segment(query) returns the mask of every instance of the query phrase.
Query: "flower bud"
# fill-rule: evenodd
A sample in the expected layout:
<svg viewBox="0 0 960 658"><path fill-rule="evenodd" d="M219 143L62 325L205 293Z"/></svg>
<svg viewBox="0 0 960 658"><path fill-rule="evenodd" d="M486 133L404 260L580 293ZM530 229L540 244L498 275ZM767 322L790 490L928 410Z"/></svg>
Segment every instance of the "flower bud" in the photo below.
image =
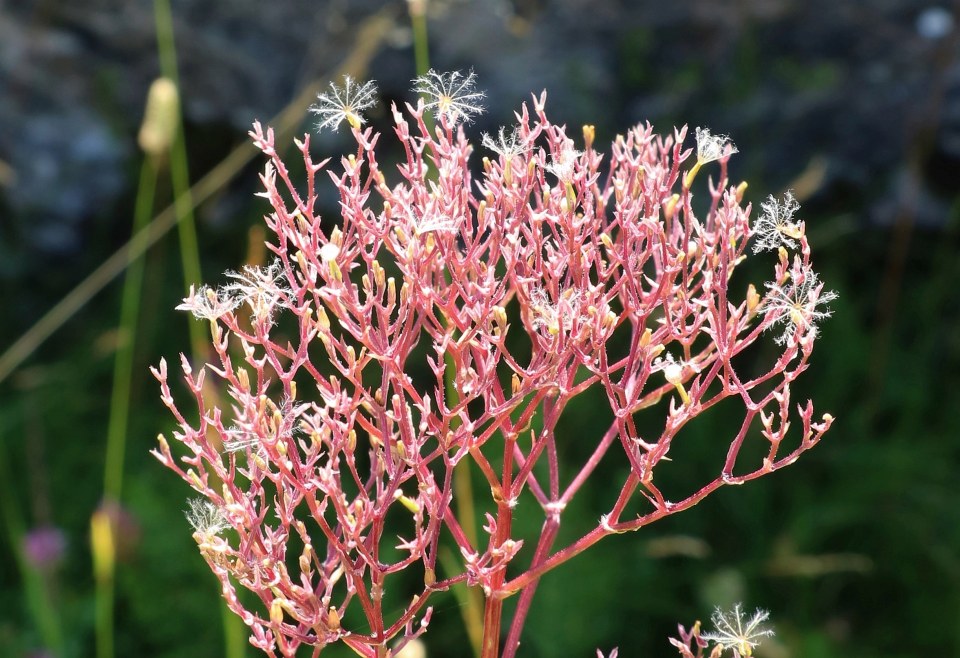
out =
<svg viewBox="0 0 960 658"><path fill-rule="evenodd" d="M148 93L144 117L138 135L138 145L149 156L155 158L163 156L169 152L178 130L179 116L179 95L176 85L171 79L164 77L159 77L151 84Z"/></svg>
<svg viewBox="0 0 960 658"><path fill-rule="evenodd" d="M338 630L341 625L341 620L339 614L334 606L331 606L328 611L327 616L327 626L332 630Z"/></svg>
<svg viewBox="0 0 960 658"><path fill-rule="evenodd" d="M269 615L272 623L279 626L283 621L284 612L281 600L282 599L276 598L271 603Z"/></svg>
<svg viewBox="0 0 960 658"><path fill-rule="evenodd" d="M643 348L647 347L650 343L652 336L652 331L648 326L644 331L640 338L639 343L639 347Z"/></svg>
<svg viewBox="0 0 960 658"><path fill-rule="evenodd" d="M746 296L747 312L747 317L751 318L756 314L758 306L760 305L761 299L754 285L749 283Z"/></svg>
<svg viewBox="0 0 960 658"><path fill-rule="evenodd" d="M748 183L746 181L742 181L737 187L735 192L737 203L742 203L744 195L748 187Z"/></svg>
<svg viewBox="0 0 960 658"><path fill-rule="evenodd" d="M324 307L320 306L317 310L317 314L316 323L322 334L323 333L330 329L330 322L327 314Z"/></svg>
<svg viewBox="0 0 960 658"><path fill-rule="evenodd" d="M667 220L671 220L673 218L676 208L678 201L679 203L680 197L678 194L673 194L667 201L664 206L663 211L664 218Z"/></svg>
<svg viewBox="0 0 960 658"><path fill-rule="evenodd" d="M415 501L406 496L398 489L394 494L394 499L401 503L404 507L414 514L419 513L421 509L419 504Z"/></svg>
<svg viewBox="0 0 960 658"><path fill-rule="evenodd" d="M595 126L587 124L583 126L583 134L585 146L586 150L591 148L595 138Z"/></svg>

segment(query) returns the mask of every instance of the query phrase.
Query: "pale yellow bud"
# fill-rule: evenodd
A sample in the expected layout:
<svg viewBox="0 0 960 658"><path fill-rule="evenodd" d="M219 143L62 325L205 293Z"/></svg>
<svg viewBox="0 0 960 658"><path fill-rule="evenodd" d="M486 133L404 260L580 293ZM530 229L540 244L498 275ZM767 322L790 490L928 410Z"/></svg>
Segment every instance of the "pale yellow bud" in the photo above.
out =
<svg viewBox="0 0 960 658"><path fill-rule="evenodd" d="M138 143L140 147L149 157L160 157L169 152L178 130L179 116L179 96L177 88L174 82L167 77L156 78L149 88L144 117L138 135Z"/></svg>
<svg viewBox="0 0 960 658"><path fill-rule="evenodd" d="M753 317L756 313L761 301L760 295L758 293L755 286L749 283L746 296L746 308L748 317Z"/></svg>
<svg viewBox="0 0 960 658"><path fill-rule="evenodd" d="M281 600L277 598L272 601L269 614L271 622L276 625L279 625L283 622L284 612Z"/></svg>
<svg viewBox="0 0 960 658"><path fill-rule="evenodd" d="M595 138L595 126L587 124L583 126L583 134L585 146L587 149L591 148Z"/></svg>
<svg viewBox="0 0 960 658"><path fill-rule="evenodd" d="M676 207L681 197L677 194L673 194L667 201L664 205L663 212L664 218L668 220L672 219L675 213Z"/></svg>
<svg viewBox="0 0 960 658"><path fill-rule="evenodd" d="M748 183L746 181L742 181L737 187L735 192L736 196L737 204L742 203L745 193L748 187Z"/></svg>
<svg viewBox="0 0 960 658"><path fill-rule="evenodd" d="M328 611L327 618L327 623L328 627L332 630L336 630L340 628L341 622L339 614L335 607L331 606Z"/></svg>

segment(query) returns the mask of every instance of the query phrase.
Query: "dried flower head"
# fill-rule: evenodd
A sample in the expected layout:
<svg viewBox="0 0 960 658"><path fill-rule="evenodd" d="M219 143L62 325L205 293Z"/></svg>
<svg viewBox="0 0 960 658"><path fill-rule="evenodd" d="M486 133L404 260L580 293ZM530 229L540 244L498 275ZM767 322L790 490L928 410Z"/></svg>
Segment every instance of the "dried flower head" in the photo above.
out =
<svg viewBox="0 0 960 658"><path fill-rule="evenodd" d="M739 151L727 135L712 135L710 130L706 128L696 127L697 159L699 164L704 164L721 159L727 156L737 153Z"/></svg>
<svg viewBox="0 0 960 658"><path fill-rule="evenodd" d="M207 499L197 497L188 500L189 507L185 512L185 516L195 532L204 537L209 537L217 535L224 530L231 527L222 510Z"/></svg>
<svg viewBox="0 0 960 658"><path fill-rule="evenodd" d="M766 202L762 203L763 213L756 222L752 231L755 241L753 248L754 254L764 250L775 250L782 246L793 249L797 247L797 242L803 233L803 224L793 221L794 214L800 208L791 191L786 191L782 202L771 195Z"/></svg>
<svg viewBox="0 0 960 658"><path fill-rule="evenodd" d="M546 167L546 170L554 174L561 181L565 183L570 183L576 173L578 160L584 153L575 149L570 141L560 150L551 157L551 164Z"/></svg>
<svg viewBox="0 0 960 658"><path fill-rule="evenodd" d="M425 108L432 111L436 117L453 125L461 121L469 123L472 118L482 112L484 108L481 103L486 94L475 90L476 76L472 70L465 76L459 71L439 73L431 68L426 74L414 79L414 91L425 97Z"/></svg>
<svg viewBox="0 0 960 658"><path fill-rule="evenodd" d="M667 382L675 385L683 380L684 376L688 371L696 373L700 373L700 368L692 361L677 360L672 354L668 352L662 357L657 357L652 364L651 371L662 371Z"/></svg>
<svg viewBox="0 0 960 658"><path fill-rule="evenodd" d="M769 612L757 609L748 620L739 603L734 606L733 611L725 612L718 607L712 615L711 620L716 630L712 632L704 633L700 635L702 639L719 644L723 649L733 649L738 656L750 657L754 648L759 645L762 638L775 635L772 630L761 626L769 617Z"/></svg>
<svg viewBox="0 0 960 658"><path fill-rule="evenodd" d="M201 285L196 291L191 284L189 294L180 305L176 306L176 310L189 311L195 318L213 321L234 310L241 302L224 290L215 290L206 285Z"/></svg>
<svg viewBox="0 0 960 658"><path fill-rule="evenodd" d="M365 123L365 119L360 113L373 106L377 102L376 95L377 89L374 81L368 81L360 85L348 75L344 75L344 86L338 86L331 81L329 91L318 95L318 102L309 108L309 111L319 116L320 120L317 126L318 131L328 128L337 129L342 121L346 120L352 128L357 129Z"/></svg>
<svg viewBox="0 0 960 658"><path fill-rule="evenodd" d="M556 302L553 302L548 292L540 286L530 290L529 296L530 300L529 307L532 312L532 326L537 329L545 329L549 335L556 335L562 331L571 331L575 325L587 321L582 304L582 293L574 289L568 289L561 292Z"/></svg>
<svg viewBox="0 0 960 658"><path fill-rule="evenodd" d="M496 138L486 133L483 134L481 143L485 147L499 155L507 161L521 154L529 147L527 142L520 133L516 126L509 129L501 126L499 130Z"/></svg>

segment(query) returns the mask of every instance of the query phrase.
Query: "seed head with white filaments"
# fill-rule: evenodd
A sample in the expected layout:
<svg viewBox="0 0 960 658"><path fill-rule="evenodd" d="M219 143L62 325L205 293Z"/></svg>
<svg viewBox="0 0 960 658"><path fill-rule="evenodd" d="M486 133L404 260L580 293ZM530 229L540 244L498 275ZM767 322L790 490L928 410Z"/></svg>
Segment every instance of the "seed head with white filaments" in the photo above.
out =
<svg viewBox="0 0 960 658"><path fill-rule="evenodd" d="M413 80L415 92L425 97L424 105L425 109L432 111L437 119L444 118L451 126L461 121L467 123L484 109L481 103L485 96L484 92L476 91L476 76L472 70L465 76L459 71L439 73L431 68L426 74Z"/></svg>
<svg viewBox="0 0 960 658"><path fill-rule="evenodd" d="M197 497L188 501L189 508L185 512L185 516L195 532L205 537L215 536L230 526L222 510L206 499Z"/></svg>
<svg viewBox="0 0 960 658"><path fill-rule="evenodd" d="M781 325L784 331L775 341L783 346L795 335L799 337L808 336L817 337L817 321L830 316L833 312L825 306L839 297L835 291L824 291L818 276L809 266L801 266L797 263L792 269L789 282L782 284L766 282L768 293L760 308L761 312L772 313L774 320L768 328Z"/></svg>
<svg viewBox="0 0 960 658"><path fill-rule="evenodd" d="M769 612L757 609L748 620L739 603L734 606L732 611L726 612L717 607L710 619L716 631L701 634L701 638L710 642L715 642L724 649L733 649L736 656L751 657L754 648L759 645L762 638L775 635L773 631L760 625L769 618Z"/></svg>
<svg viewBox="0 0 960 658"><path fill-rule="evenodd" d="M318 102L309 108L310 112L319 116L320 120L317 126L318 131L328 128L338 129L340 123L346 120L352 128L357 129L366 122L361 112L373 106L377 101L376 95L377 89L374 81L368 81L360 85L348 75L344 75L344 86L338 86L332 81L329 86L329 91L318 95Z"/></svg>
<svg viewBox="0 0 960 658"><path fill-rule="evenodd" d="M205 284L196 289L191 284L189 294L180 305L176 306L176 310L188 311L197 319L215 321L227 313L233 311L241 302L224 290L215 290Z"/></svg>
<svg viewBox="0 0 960 658"><path fill-rule="evenodd" d="M286 282L283 265L279 259L275 259L269 266L261 267L246 265L241 272L227 272L226 276L235 281L223 287L223 291L241 303L246 303L254 319L272 326L277 309L292 292Z"/></svg>
<svg viewBox="0 0 960 658"><path fill-rule="evenodd" d="M793 220L794 215L800 206L794 197L791 191L787 191L781 201L771 195L766 202L761 205L763 212L754 225L752 231L755 241L753 248L754 254L766 250L775 250L782 246L786 248L795 249L799 239L803 234L803 225Z"/></svg>
<svg viewBox="0 0 960 658"><path fill-rule="evenodd" d="M696 127L697 156L697 160L700 165L718 160L733 154L738 153L738 149L733 143L727 135L713 135L708 128Z"/></svg>

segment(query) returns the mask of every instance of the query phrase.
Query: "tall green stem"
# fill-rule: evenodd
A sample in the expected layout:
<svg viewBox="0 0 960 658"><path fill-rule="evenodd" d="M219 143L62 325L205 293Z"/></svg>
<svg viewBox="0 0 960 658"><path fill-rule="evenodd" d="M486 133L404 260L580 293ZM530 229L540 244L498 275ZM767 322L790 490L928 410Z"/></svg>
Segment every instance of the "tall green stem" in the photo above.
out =
<svg viewBox="0 0 960 658"><path fill-rule="evenodd" d="M202 280L198 245L191 193L182 115L178 107L177 118L178 128L171 148L170 169L174 200L174 210L178 220L178 230L185 289L192 284L198 284ZM179 87L175 40L169 0L153 0L161 73ZM245 654L247 631L241 619L227 609L223 602L223 612L225 655L229 658L242 658ZM204 323L188 321L192 351L195 358L201 358L206 351Z"/></svg>
<svg viewBox="0 0 960 658"><path fill-rule="evenodd" d="M186 290L192 284L199 284L202 280L198 245L189 178L185 139L183 131L182 113L177 109L177 129L171 149L170 170L174 199L174 209L178 219L178 232L182 265ZM171 80L179 89L177 62L172 17L168 0L154 0L154 9L161 74ZM205 351L204 323L188 322L191 344L194 356L202 356Z"/></svg>
<svg viewBox="0 0 960 658"><path fill-rule="evenodd" d="M119 328L119 343L115 359L109 423L108 427L104 487L105 499L119 501L122 490L126 437L128 432L130 385L133 375L133 363L144 272L144 261L142 257L132 260L128 267L122 292ZM142 165L136 200L132 234L136 234L144 228L152 216L158 171L152 158L145 158Z"/></svg>
<svg viewBox="0 0 960 658"><path fill-rule="evenodd" d="M118 331L119 341L115 358L113 381L105 456L104 485L104 502L118 504L121 498L130 402L130 391L133 374L133 359L140 307L144 265L143 258L137 258L129 264L124 282ZM103 555L95 555L95 617L97 653L98 658L112 658L114 633L115 565L109 515L105 506L97 513L104 515L94 522L100 523L103 542L93 542L94 551L102 551ZM132 235L139 233L149 221L152 213L157 176L157 168L154 159L147 157L142 164L135 207Z"/></svg>
<svg viewBox="0 0 960 658"><path fill-rule="evenodd" d="M429 69L429 48L426 9L427 0L408 0L408 4L412 27L416 73L420 76L425 75Z"/></svg>

